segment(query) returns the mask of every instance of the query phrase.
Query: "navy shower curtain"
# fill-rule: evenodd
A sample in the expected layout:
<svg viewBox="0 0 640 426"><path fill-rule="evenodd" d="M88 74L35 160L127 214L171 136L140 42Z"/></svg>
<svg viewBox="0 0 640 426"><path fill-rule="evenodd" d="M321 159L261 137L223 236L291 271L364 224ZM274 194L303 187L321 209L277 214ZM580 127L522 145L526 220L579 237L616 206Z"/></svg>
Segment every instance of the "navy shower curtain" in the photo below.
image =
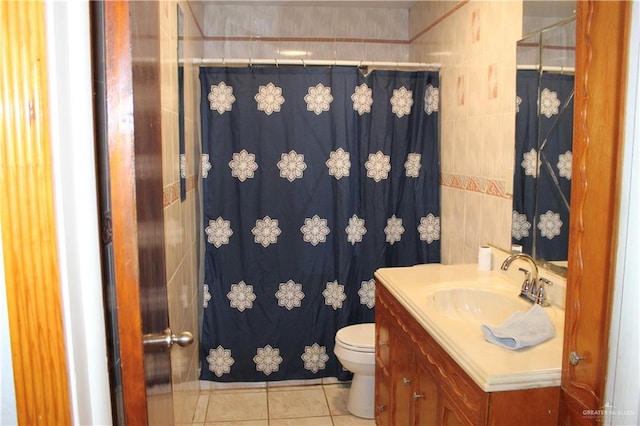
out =
<svg viewBox="0 0 640 426"><path fill-rule="evenodd" d="M535 257L549 261L566 260L568 250L570 187L571 189L574 76L526 70L519 70L517 74L516 145L516 157L514 181L512 235L512 243L523 245L523 251L530 254L535 247Z"/></svg>
<svg viewBox="0 0 640 426"><path fill-rule="evenodd" d="M204 315L201 347L202 379L229 382L269 381L326 377L349 378L333 354L335 332L343 326L374 321L374 270L386 266L402 266L440 261L440 225L438 131L438 73L430 72L373 71L367 77L353 67L252 67L246 68L201 68L200 75L202 90L203 196L205 251Z"/></svg>

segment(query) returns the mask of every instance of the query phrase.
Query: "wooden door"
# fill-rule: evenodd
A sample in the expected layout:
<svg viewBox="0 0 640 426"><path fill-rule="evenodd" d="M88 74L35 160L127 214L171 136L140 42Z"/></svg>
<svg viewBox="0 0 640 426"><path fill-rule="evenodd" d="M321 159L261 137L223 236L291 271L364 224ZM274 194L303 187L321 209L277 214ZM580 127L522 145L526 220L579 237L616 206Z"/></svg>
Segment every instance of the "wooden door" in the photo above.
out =
<svg viewBox="0 0 640 426"><path fill-rule="evenodd" d="M563 403L560 424L594 424L602 422L602 418L589 414L591 410L601 410L607 402L603 400L606 375L613 281L614 276L621 162L630 7L630 2L579 1L577 5L575 120L574 126L573 171L567 287L562 376Z"/></svg>
<svg viewBox="0 0 640 426"><path fill-rule="evenodd" d="M112 397L115 422L128 425L173 424L171 377L169 348L143 346L143 335L162 333L168 326L167 292L165 270L160 111L160 40L158 2L110 1L92 4L97 136L100 156L100 182L105 280L109 286L107 297L109 309Z"/></svg>

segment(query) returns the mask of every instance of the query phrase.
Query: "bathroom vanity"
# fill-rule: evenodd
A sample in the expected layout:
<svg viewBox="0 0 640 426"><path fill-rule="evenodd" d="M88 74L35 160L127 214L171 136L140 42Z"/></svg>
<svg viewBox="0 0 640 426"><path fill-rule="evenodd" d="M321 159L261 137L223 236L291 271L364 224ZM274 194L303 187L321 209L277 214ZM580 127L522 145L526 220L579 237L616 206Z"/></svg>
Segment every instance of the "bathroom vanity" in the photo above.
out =
<svg viewBox="0 0 640 426"><path fill-rule="evenodd" d="M376 272L376 343L375 412L377 425L510 425L514 424L545 425L556 423L559 411L563 320L563 310L557 306L548 308L556 333L555 337L534 347L513 351L485 342L480 327L481 323L496 321L495 313L502 308L491 309L493 301L501 305L512 303L510 295L514 298L512 310L520 302L523 312L531 306L518 298L518 286L506 279L506 273L501 271L477 273L475 265L450 266L433 264L402 268L385 268ZM449 296L452 288L459 294L471 295L471 301Z"/></svg>

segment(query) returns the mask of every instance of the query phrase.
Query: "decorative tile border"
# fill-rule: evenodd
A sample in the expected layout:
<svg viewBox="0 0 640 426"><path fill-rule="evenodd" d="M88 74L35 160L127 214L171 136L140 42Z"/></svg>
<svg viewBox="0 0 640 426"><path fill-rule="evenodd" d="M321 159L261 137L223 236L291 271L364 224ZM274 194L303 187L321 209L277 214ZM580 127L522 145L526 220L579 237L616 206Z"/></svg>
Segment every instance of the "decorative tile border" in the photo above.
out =
<svg viewBox="0 0 640 426"><path fill-rule="evenodd" d="M180 187L179 182L175 182L169 185L168 185L163 188L163 207L165 208L170 205L176 201L180 199Z"/></svg>
<svg viewBox="0 0 640 426"><path fill-rule="evenodd" d="M442 173L440 182L442 187L443 186L454 188L472 192L476 192L501 198L512 199L512 196L506 193L505 186L505 182L502 180L472 176L458 175L446 173Z"/></svg>
<svg viewBox="0 0 640 426"><path fill-rule="evenodd" d="M163 207L165 208L175 202L180 200L180 185L179 181L163 187ZM187 177L186 182L186 186L187 194L195 188L196 184L196 175L192 175Z"/></svg>

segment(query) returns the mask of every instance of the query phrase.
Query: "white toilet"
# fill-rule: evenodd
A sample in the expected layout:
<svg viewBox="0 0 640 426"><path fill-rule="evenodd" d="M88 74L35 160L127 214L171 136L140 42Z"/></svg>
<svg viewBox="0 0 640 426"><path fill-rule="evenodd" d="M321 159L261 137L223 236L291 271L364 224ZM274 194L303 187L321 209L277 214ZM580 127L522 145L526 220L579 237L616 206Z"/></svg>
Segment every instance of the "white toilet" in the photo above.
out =
<svg viewBox="0 0 640 426"><path fill-rule="evenodd" d="M354 373L348 399L347 406L348 411L356 416L369 419L374 418L374 388L375 358L375 323L363 323L342 328L336 333L334 353L344 368Z"/></svg>

